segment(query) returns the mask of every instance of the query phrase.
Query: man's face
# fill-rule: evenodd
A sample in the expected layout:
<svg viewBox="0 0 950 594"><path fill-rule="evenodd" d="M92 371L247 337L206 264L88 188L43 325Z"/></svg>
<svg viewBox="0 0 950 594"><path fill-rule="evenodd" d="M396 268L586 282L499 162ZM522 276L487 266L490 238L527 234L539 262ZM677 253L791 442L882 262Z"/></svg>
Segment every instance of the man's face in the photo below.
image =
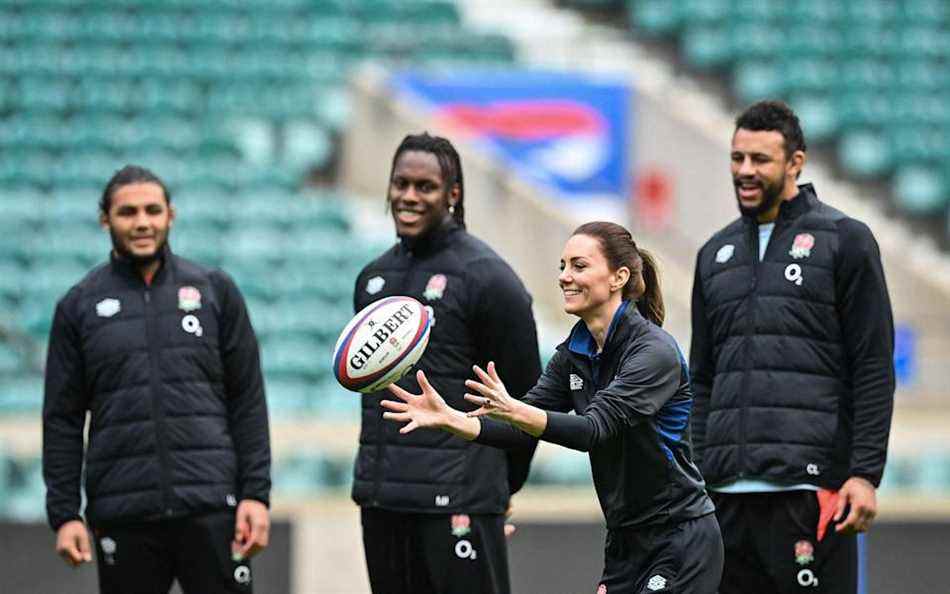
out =
<svg viewBox="0 0 950 594"><path fill-rule="evenodd" d="M100 215L101 226L109 230L115 252L119 255L139 264L144 264L154 261L160 254L166 242L174 217L174 211L167 202L161 186L152 182L125 184L114 191L109 212Z"/></svg>
<svg viewBox="0 0 950 594"><path fill-rule="evenodd" d="M388 192L389 203L398 236L412 238L422 236L441 225L450 215L449 208L457 198L457 189L448 190L443 182L441 168L437 158L434 154L423 151L406 151L399 156L393 170Z"/></svg>
<svg viewBox="0 0 950 594"><path fill-rule="evenodd" d="M731 169L739 210L745 215L757 216L770 210L781 200L787 174L787 162L783 135L777 131L752 131L740 128L735 133L732 141L731 158Z"/></svg>

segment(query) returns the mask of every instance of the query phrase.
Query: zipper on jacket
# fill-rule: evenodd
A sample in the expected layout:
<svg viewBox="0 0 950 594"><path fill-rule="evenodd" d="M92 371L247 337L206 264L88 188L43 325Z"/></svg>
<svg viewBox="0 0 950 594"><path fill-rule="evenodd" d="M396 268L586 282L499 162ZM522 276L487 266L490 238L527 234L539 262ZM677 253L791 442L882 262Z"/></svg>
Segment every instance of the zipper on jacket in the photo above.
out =
<svg viewBox="0 0 950 594"><path fill-rule="evenodd" d="M738 475L740 479L746 476L747 405L748 393L752 368L752 360L755 350L752 345L756 330L758 315L758 279L761 266L771 252L785 226L786 221L781 215L776 220L765 252L760 260L759 255L759 224L754 221L749 225L747 241L752 259L752 278L750 283L749 304L749 318L745 333L744 356L744 364L745 368L742 378L739 397L741 402L740 409L739 433Z"/></svg>
<svg viewBox="0 0 950 594"><path fill-rule="evenodd" d="M174 511L170 506L171 500L170 471L169 456L167 448L164 421L164 415L159 398L160 389L158 363L158 349L155 342L156 333L153 329L154 319L151 303L151 293L150 288L146 287L144 294L146 337L148 349L149 371L149 392L151 401L152 417L155 425L156 439L156 446L160 464L161 496L161 513L166 516L174 515Z"/></svg>
<svg viewBox="0 0 950 594"><path fill-rule="evenodd" d="M761 264L759 257L758 225L754 222L748 225L748 233L747 242L750 249L752 277L750 282L748 302L749 312L745 334L744 351L744 371L741 382L739 395L740 403L738 465L738 477L742 478L746 475L745 460L746 456L747 424L747 393L749 388L752 369L752 357L755 350L752 346L754 333L757 322L757 291L758 271Z"/></svg>

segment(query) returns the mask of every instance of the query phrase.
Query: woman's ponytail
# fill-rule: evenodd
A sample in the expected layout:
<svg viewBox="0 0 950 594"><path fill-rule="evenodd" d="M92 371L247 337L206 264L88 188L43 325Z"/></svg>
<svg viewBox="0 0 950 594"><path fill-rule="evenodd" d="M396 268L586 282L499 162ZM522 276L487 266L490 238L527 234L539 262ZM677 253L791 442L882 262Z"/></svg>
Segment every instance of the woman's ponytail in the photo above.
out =
<svg viewBox="0 0 950 594"><path fill-rule="evenodd" d="M661 327L665 319L665 307L660 285L658 269L655 258L649 251L637 248L642 264L642 276L644 284L643 293L637 299L636 304L639 312L646 318Z"/></svg>

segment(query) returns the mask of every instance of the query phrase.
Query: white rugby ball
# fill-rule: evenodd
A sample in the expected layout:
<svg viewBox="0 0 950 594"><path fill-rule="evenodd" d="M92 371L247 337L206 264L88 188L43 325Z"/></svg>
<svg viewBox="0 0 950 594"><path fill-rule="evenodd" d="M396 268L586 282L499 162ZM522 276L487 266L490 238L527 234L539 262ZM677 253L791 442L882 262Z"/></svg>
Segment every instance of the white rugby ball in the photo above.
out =
<svg viewBox="0 0 950 594"><path fill-rule="evenodd" d="M342 331L334 349L333 364L335 377L342 386L350 390L366 393L380 390L404 376L421 357L428 343L430 332L430 316L425 307L414 298L403 296L392 296L372 303L357 313Z"/></svg>

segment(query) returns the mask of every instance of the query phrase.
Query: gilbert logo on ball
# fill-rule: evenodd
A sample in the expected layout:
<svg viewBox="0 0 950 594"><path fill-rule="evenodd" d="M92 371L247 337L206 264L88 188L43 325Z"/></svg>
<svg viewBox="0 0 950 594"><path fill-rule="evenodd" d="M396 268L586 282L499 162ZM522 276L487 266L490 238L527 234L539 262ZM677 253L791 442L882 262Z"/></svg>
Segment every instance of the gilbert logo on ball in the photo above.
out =
<svg viewBox="0 0 950 594"><path fill-rule="evenodd" d="M380 390L404 376L422 355L428 342L431 327L429 313L423 305L411 297L393 296L374 302L356 314L343 330L334 348L333 361L334 374L341 385L348 389L366 393Z"/></svg>

